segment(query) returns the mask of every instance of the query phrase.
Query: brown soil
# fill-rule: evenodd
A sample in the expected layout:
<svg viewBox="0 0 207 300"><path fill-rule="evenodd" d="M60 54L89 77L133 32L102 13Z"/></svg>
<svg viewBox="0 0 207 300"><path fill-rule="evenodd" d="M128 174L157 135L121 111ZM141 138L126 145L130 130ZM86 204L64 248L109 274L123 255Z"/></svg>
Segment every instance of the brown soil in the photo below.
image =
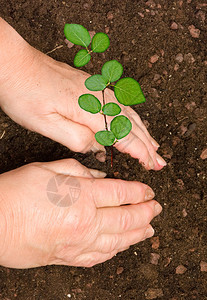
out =
<svg viewBox="0 0 207 300"><path fill-rule="evenodd" d="M36 0L27 1L0 0L0 15L16 29L30 44L45 53L60 45L64 46L50 54L53 58L72 64L76 48L68 49L64 43L63 27L65 23L80 23L90 30L99 31L109 31L111 46L104 59L100 60L101 56L97 56L98 61L84 70L92 74L99 70L105 60L118 59L124 66L124 75L132 77L139 81L146 96L148 102L135 108L147 125L150 132L161 145L159 152L169 163L161 172L144 171L135 160L126 155L115 152L114 170L116 177L128 180L138 180L149 184L156 192L156 198L164 207L162 214L153 221L156 239L147 240L134 246L105 263L89 269L60 266L52 266L26 270L0 268L0 300L17 300L35 299L46 300L61 299L126 299L163 299L167 300L194 299L207 299L207 284L206 269L203 262L207 262L207 209L206 161L199 157L206 147L207 109L205 68L207 64L205 59L206 37L205 11L207 7L204 0L185 0L181 1L159 0L150 1L114 0L95 1L91 0L50 1ZM0 164L2 173L33 161L46 161L70 157L74 157L86 166L109 171L108 163L98 163L92 154L82 155L70 152L64 147L38 134L25 130L13 122L4 113L0 111L0 136L5 131L4 136L0 139L1 160ZM191 25L200 30L196 38L193 31ZM157 62L150 64L156 53L159 57ZM152 259L155 252L158 261ZM178 274L180 269L182 274Z"/></svg>

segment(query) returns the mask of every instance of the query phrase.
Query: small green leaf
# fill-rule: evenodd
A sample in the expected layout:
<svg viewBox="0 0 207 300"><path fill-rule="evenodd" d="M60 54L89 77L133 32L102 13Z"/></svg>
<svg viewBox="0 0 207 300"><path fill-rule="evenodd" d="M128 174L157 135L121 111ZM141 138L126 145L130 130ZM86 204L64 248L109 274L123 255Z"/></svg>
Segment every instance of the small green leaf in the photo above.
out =
<svg viewBox="0 0 207 300"><path fill-rule="evenodd" d="M131 105L133 105L145 102L146 101L140 86L138 82L132 78L124 78L122 79L121 79L115 84L114 91L116 97L118 101L122 104L126 106Z"/></svg>
<svg viewBox="0 0 207 300"><path fill-rule="evenodd" d="M74 65L77 67L81 67L85 65L90 61L91 57L91 56L86 49L81 49L75 56L74 61Z"/></svg>
<svg viewBox="0 0 207 300"><path fill-rule="evenodd" d="M101 33L96 33L92 39L92 41L91 48L93 52L95 52L99 53L103 52L109 47L110 43L110 41L107 34L100 32Z"/></svg>
<svg viewBox="0 0 207 300"><path fill-rule="evenodd" d="M108 82L113 82L119 80L123 72L123 66L116 60L113 60L106 62L103 66L101 71L103 76L107 79Z"/></svg>
<svg viewBox="0 0 207 300"><path fill-rule="evenodd" d="M115 137L113 133L111 131L107 131L105 130L103 131L98 131L95 135L95 137L98 143L104 146L109 146L113 145L115 141Z"/></svg>
<svg viewBox="0 0 207 300"><path fill-rule="evenodd" d="M67 39L74 44L79 45L85 47L89 46L91 39L90 35L87 29L81 25L79 24L65 24L64 29L64 33Z"/></svg>
<svg viewBox="0 0 207 300"><path fill-rule="evenodd" d="M105 89L107 85L108 82L107 81L102 75L98 74L90 76L87 80L86 78L85 85L89 90L94 91L100 91Z"/></svg>
<svg viewBox="0 0 207 300"><path fill-rule="evenodd" d="M122 115L116 117L111 121L110 128L114 135L117 139L121 139L128 135L132 128L132 125L129 119L126 117Z"/></svg>
<svg viewBox="0 0 207 300"><path fill-rule="evenodd" d="M102 108L103 113L106 115L110 116L114 116L118 115L121 111L121 109L119 105L115 103L109 103L105 104Z"/></svg>
<svg viewBox="0 0 207 300"><path fill-rule="evenodd" d="M80 96L78 100L79 106L86 111L91 112L89 113L95 114L99 112L100 112L101 108L101 104L100 102L94 95L90 94L84 94Z"/></svg>

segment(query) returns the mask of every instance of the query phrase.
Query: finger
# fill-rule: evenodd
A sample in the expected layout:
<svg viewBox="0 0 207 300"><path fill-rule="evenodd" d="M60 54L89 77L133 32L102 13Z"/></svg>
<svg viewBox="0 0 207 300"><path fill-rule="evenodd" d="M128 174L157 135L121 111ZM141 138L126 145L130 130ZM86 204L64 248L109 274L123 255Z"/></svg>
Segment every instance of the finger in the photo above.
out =
<svg viewBox="0 0 207 300"><path fill-rule="evenodd" d="M103 234L99 236L93 245L93 249L96 249L97 252L108 253L114 251L116 251L116 249L124 249L129 247L146 239L147 238L152 237L154 234L154 230L151 225L148 225L147 227L130 231L120 234Z"/></svg>
<svg viewBox="0 0 207 300"><path fill-rule="evenodd" d="M126 153L128 153L133 157L140 160L138 161L148 170L153 169L154 167L154 163L146 146L143 141L136 136L133 132L130 132L126 137L118 141L115 145L116 148L120 151Z"/></svg>
<svg viewBox="0 0 207 300"><path fill-rule="evenodd" d="M150 223L153 218L159 214L162 210L160 204L153 200L135 205L130 205L118 207L108 208L104 208L98 209L97 214L97 221L101 229L100 230L101 233L122 233L133 230L146 227Z"/></svg>
<svg viewBox="0 0 207 300"><path fill-rule="evenodd" d="M85 180L82 182L82 186L85 186L83 197L92 198L97 208L102 207L107 207L120 206L126 204L135 204L139 203L153 199L155 194L152 189L148 186L142 183L133 181L127 181L116 179L111 179L105 178L107 179L96 179L92 181L90 180Z"/></svg>
<svg viewBox="0 0 207 300"><path fill-rule="evenodd" d="M106 175L106 173L98 170L92 169L88 169L88 168L84 166L76 160L74 159L63 159L61 160L44 163L42 163L42 167L44 167L56 173L66 175L74 176L78 177L97 178L104 178Z"/></svg>
<svg viewBox="0 0 207 300"><path fill-rule="evenodd" d="M105 152L105 148L96 141L94 132L86 126L80 124L72 121L56 113L48 115L46 120L39 124L39 132L44 135L64 145L69 148L73 151L85 153L91 151L95 152L101 151Z"/></svg>
<svg viewBox="0 0 207 300"><path fill-rule="evenodd" d="M130 116L143 131L148 138L151 142L155 149L156 151L160 146L150 134L146 127L142 121L140 117L132 108L128 107L126 107L127 114L126 112L126 114Z"/></svg>
<svg viewBox="0 0 207 300"><path fill-rule="evenodd" d="M146 146L150 155L151 160L152 159L154 166L152 169L157 170L159 170L165 166L166 166L166 163L162 157L158 154L157 154L155 149L153 145L142 129L133 121L132 122L132 131L137 137L141 139L141 140Z"/></svg>
<svg viewBox="0 0 207 300"><path fill-rule="evenodd" d="M140 127L151 142L155 149L156 149L156 151L159 146L159 144L152 138L147 129L143 123L141 119L137 113L130 107L126 107L122 105L120 105L117 101L113 94L112 96L111 94L111 90L107 89L106 90L106 98L109 100L111 100L113 96L114 102L118 103L122 110L122 113L125 115L132 121L132 120Z"/></svg>

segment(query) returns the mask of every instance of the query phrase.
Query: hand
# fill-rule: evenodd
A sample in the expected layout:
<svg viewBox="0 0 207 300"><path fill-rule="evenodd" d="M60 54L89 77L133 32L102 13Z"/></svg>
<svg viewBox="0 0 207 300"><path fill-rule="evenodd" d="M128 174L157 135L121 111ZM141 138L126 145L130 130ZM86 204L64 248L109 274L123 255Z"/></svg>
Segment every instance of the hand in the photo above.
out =
<svg viewBox="0 0 207 300"><path fill-rule="evenodd" d="M137 182L126 182L121 180L103 179L106 174L96 170L88 169L75 160L70 159L46 163L33 163L0 175L0 228L0 264L11 268L27 268L55 264L89 267L112 258L117 253L126 249L131 245L143 240L153 235L153 230L149 222L161 211L161 207L156 201L152 200L154 193L147 185Z"/></svg>
<svg viewBox="0 0 207 300"><path fill-rule="evenodd" d="M4 65L1 72L5 72L10 75L5 75L0 85L0 96L2 109L16 122L29 129L40 133L66 146L72 150L80 152L95 151L104 151L104 147L96 142L94 135L97 131L104 129L104 123L103 116L99 114L93 115L81 109L78 104L78 99L80 95L89 92L84 85L85 80L90 76L87 73L73 68L63 63L58 62L31 47L9 26L9 31L6 36L10 36L9 43L5 44L4 48L10 46L3 56L2 61ZM133 157L139 159L146 169L160 170L166 163L156 152L159 146L156 142L150 135L139 117L133 109L120 105L122 109L122 114L126 115L132 121L132 130L129 135L117 143L115 146L118 150L128 153ZM105 99L109 101L117 102L112 91L107 88ZM101 92L94 92L93 94L102 99Z"/></svg>

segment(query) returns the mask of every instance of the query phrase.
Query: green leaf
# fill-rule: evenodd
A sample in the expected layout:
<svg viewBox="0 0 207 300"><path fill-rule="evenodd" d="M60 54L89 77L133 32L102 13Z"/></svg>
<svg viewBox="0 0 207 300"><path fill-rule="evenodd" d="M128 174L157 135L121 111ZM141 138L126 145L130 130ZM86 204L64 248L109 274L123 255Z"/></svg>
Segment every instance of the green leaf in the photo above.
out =
<svg viewBox="0 0 207 300"><path fill-rule="evenodd" d="M102 108L102 110L105 115L112 116L118 115L121 111L121 109L119 105L115 103L109 103L105 104Z"/></svg>
<svg viewBox="0 0 207 300"><path fill-rule="evenodd" d="M108 82L107 81L102 75L98 74L90 76L87 80L86 78L85 85L89 90L94 91L100 91L105 89L107 85Z"/></svg>
<svg viewBox="0 0 207 300"><path fill-rule="evenodd" d="M84 94L80 96L78 100L79 106L86 111L91 112L89 113L95 114L99 112L100 112L101 108L101 104L100 102L94 95L90 94Z"/></svg>
<svg viewBox="0 0 207 300"><path fill-rule="evenodd" d="M113 145L115 141L115 137L113 133L111 131L107 131L105 130L103 131L98 131L95 135L95 137L98 143L104 146L109 146Z"/></svg>
<svg viewBox="0 0 207 300"><path fill-rule="evenodd" d="M77 67L81 67L85 65L90 61L91 57L91 56L86 49L83 49L78 52L77 53L75 56L74 61L74 65Z"/></svg>
<svg viewBox="0 0 207 300"><path fill-rule="evenodd" d="M92 41L91 48L93 52L95 52L99 53L103 52L109 47L110 43L110 41L108 35L104 33L100 32L101 33L96 33L92 39Z"/></svg>
<svg viewBox="0 0 207 300"><path fill-rule="evenodd" d="M67 39L74 44L86 47L90 45L91 39L90 35L87 29L81 25L79 24L65 24L64 29L64 33Z"/></svg>
<svg viewBox="0 0 207 300"><path fill-rule="evenodd" d="M123 66L116 60L113 60L106 62L103 66L101 71L103 76L107 79L108 82L113 82L119 80L123 72Z"/></svg>
<svg viewBox="0 0 207 300"><path fill-rule="evenodd" d="M121 79L115 84L114 91L116 97L118 101L122 104L126 106L131 105L133 105L145 102L146 101L140 86L138 82L132 78L124 78L122 79Z"/></svg>
<svg viewBox="0 0 207 300"><path fill-rule="evenodd" d="M116 117L111 121L110 128L114 135L117 139L121 139L128 135L132 128L132 125L129 119L126 117L122 115Z"/></svg>

